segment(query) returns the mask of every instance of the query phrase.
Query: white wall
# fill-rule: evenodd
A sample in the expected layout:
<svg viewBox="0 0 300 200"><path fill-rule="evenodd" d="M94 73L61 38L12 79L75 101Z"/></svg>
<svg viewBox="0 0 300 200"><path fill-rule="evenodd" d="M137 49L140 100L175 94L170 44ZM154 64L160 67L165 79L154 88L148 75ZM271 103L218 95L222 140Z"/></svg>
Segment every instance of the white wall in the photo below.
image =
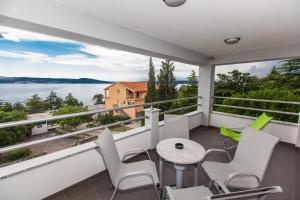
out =
<svg viewBox="0 0 300 200"><path fill-rule="evenodd" d="M32 135L37 135L45 133L49 132L48 131L48 126L47 124L43 124L40 126L38 125L33 127L31 131Z"/></svg>
<svg viewBox="0 0 300 200"><path fill-rule="evenodd" d="M0 200L38 200L49 196L102 171L105 170L105 166L101 157L95 149L96 146L94 142L90 142L85 144L63 150L43 156L5 167L0 168ZM143 127L135 129L114 135L114 136L120 157L128 150L135 148L150 149L150 130ZM189 117L189 128L191 129L201 125L201 113L197 112L187 114ZM159 129L161 134L163 126L163 122L160 122L160 126Z"/></svg>
<svg viewBox="0 0 300 200"><path fill-rule="evenodd" d="M280 138L282 140L281 141L293 144L296 144L298 135L298 129L297 124L285 122L271 121L263 130L263 131L271 134ZM210 124L212 126L219 127L223 126L224 127L232 128L237 127L243 127L247 126L251 124L255 118L253 117L244 116L231 114L217 112L213 112L211 115Z"/></svg>

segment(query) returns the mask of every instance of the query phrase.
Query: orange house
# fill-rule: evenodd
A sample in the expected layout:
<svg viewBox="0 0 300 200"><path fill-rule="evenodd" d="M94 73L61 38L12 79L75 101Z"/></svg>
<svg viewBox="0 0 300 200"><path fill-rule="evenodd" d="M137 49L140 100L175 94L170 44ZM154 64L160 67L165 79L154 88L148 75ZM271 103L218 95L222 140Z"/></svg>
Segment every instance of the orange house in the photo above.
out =
<svg viewBox="0 0 300 200"><path fill-rule="evenodd" d="M143 104L144 102L145 96L147 92L147 82L117 82L105 88L105 107L106 109L132 105L139 104ZM141 116L143 109L143 107L136 107L134 108L130 108L122 110L115 111L114 114L117 115L126 115L130 117L131 118L135 118Z"/></svg>

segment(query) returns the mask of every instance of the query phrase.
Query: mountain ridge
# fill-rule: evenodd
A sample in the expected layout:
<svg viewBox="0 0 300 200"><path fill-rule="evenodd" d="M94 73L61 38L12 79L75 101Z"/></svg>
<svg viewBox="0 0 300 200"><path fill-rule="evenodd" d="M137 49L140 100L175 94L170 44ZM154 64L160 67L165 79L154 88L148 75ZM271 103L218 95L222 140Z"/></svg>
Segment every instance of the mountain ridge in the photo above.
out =
<svg viewBox="0 0 300 200"><path fill-rule="evenodd" d="M96 83L101 84L113 83L113 81L97 80L98 79L82 78L75 79L69 78L47 78L27 77L10 77L0 76L0 84L30 84L34 83L41 84L98 84Z"/></svg>

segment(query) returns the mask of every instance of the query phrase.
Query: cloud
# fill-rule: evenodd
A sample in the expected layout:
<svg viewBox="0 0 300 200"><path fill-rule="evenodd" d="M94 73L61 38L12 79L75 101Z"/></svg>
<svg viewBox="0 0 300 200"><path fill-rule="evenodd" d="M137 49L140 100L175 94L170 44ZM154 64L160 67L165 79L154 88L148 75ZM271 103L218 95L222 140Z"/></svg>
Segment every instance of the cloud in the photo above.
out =
<svg viewBox="0 0 300 200"><path fill-rule="evenodd" d="M11 28L10 27L0 26L0 32L4 37L7 40L18 42L23 41L47 41L65 43L74 43L74 41L69 40L52 36L36 33L22 30Z"/></svg>
<svg viewBox="0 0 300 200"><path fill-rule="evenodd" d="M17 75L17 73L22 71L22 75L26 75L26 70L20 70L22 65L29 70L34 70L37 76L47 77L48 73L43 70L51 67L51 76L56 73L58 78L67 74L60 71L65 70L69 70L73 72L69 74L75 77L105 77L106 80L147 80L149 58L150 57L134 53L111 49L106 48L94 45L71 41L46 35L0 26L0 33L4 36L4 40L7 40L17 42L17 46L13 46L0 49L0 57L5 58L9 58L11 63L13 62L18 71L11 73ZM198 71L196 66L189 65L175 62L175 76L179 79L184 79L190 74L192 69ZM39 49L31 50L30 41L34 42L38 41L49 42L56 42L58 43L55 48L46 46L46 50ZM157 58L153 58L156 73L158 74L162 59ZM72 43L76 45L70 46L66 49L60 47L65 47L67 43ZM18 47L24 47L25 51L20 50ZM22 41L29 41L29 43L22 43ZM56 50L59 48L59 55ZM8 67L6 71L10 70ZM21 65L20 67L15 65ZM54 68L56 72L52 70ZM4 71L3 73L9 73Z"/></svg>
<svg viewBox="0 0 300 200"><path fill-rule="evenodd" d="M255 62L238 64L228 65L222 65L216 66L216 74L220 73L225 74L236 69L240 71L245 73L249 73L252 75L259 76L257 77L262 77L268 74L274 65L275 66L279 66L281 65L280 60L272 60L274 61Z"/></svg>

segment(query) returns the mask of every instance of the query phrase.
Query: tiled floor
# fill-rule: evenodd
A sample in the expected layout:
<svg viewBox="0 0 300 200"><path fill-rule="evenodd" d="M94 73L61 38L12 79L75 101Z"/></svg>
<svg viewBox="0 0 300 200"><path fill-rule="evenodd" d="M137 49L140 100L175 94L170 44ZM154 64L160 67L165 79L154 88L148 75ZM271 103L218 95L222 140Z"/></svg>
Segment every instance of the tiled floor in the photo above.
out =
<svg viewBox="0 0 300 200"><path fill-rule="evenodd" d="M284 192L268 198L274 200L300 200L300 150L289 144L283 143L279 143L276 147L267 172L263 181L263 185L267 186L274 185L280 185ZM108 173L105 171L94 176L75 185L47 198L47 200L109 200L114 189L110 187L110 181ZM199 127L191 131L191 138L203 145L206 149L213 148L222 148L222 142L223 138L219 135L219 130L216 128ZM121 191L117 193L116 200L152 200L157 199L152 186L129 191ZM164 185L170 185L175 183L175 172L171 164L164 165L163 175L164 173ZM187 187L192 186L193 182L193 170L187 170L184 177L184 185ZM208 178L200 168L199 173L199 184L204 185L208 184ZM155 151L150 151L151 155L157 164L158 157ZM142 155L140 155L130 160L133 161L140 160L146 158ZM212 159L224 160L224 157L220 156L214 156Z"/></svg>

